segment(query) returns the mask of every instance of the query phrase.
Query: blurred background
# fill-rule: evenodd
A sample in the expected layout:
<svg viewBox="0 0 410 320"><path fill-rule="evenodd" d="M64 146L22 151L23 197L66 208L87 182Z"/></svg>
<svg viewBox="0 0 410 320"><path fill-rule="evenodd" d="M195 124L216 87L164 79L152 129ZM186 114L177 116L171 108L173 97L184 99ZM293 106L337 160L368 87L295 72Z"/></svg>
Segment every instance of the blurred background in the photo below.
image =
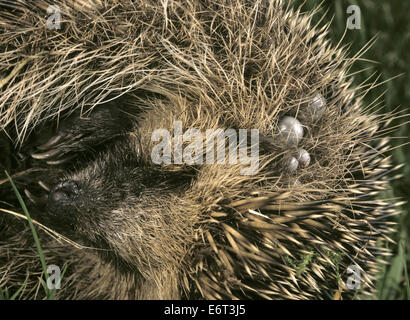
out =
<svg viewBox="0 0 410 320"><path fill-rule="evenodd" d="M410 1L406 0L300 0L294 0L294 7L302 6L302 11L310 11L318 7L318 13L315 18L315 23L324 15L323 23L330 21L329 36L336 45L347 30L341 44L350 45L349 57L353 57L360 50L376 35L376 41L361 58L372 61L357 61L352 72L368 69L354 76L357 85L364 82L374 73L380 77L378 82L387 82L370 91L365 100L366 105L370 104L383 94L383 103L378 112L388 112L396 109L410 114ZM409 271L410 267L410 203L401 206L403 214L396 219L398 223L398 232L394 237L396 245L389 245L393 252L389 265L384 267L379 277L375 299L410 299ZM392 140L392 145L397 147L390 152L394 164L406 163L400 171L404 178L393 182L383 196L387 198L399 198L410 201L410 145L402 145L410 141L410 124L405 123L410 120L410 116L393 121L393 125L403 124L394 131L394 136L402 138ZM360 29L346 30L347 20L352 14L347 14L347 8L351 5L359 6L361 13L361 24Z"/></svg>

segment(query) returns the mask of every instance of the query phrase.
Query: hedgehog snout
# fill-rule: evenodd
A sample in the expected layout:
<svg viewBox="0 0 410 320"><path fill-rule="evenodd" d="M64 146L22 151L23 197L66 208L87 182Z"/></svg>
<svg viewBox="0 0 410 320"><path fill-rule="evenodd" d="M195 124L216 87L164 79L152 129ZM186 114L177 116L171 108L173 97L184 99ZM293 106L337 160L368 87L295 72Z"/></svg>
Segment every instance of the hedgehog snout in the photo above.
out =
<svg viewBox="0 0 410 320"><path fill-rule="evenodd" d="M58 212L54 212L58 214L59 209L63 209L67 207L72 206L73 202L79 197L81 193L81 189L76 181L67 180L57 184L50 192L48 198L48 205Z"/></svg>

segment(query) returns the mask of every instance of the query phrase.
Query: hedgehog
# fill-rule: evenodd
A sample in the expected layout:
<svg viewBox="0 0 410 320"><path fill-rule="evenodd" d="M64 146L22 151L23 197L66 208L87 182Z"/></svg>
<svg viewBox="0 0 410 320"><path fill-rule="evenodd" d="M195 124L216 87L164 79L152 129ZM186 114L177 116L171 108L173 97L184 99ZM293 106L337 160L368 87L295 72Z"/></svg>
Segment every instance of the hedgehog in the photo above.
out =
<svg viewBox="0 0 410 320"><path fill-rule="evenodd" d="M18 292L21 299L45 299L38 277L42 277L42 268L30 229L4 171L8 172L21 193L36 226L47 265L67 266L60 288L54 295L60 299L311 299L356 298L372 294L378 270L390 254L385 245L395 230L393 217L399 213L396 204L378 198L398 168L390 164L388 156L391 114L377 114L375 105L365 106L362 99L375 83L355 87L349 71L356 58L348 58L347 49L333 45L327 38L327 25L313 25L314 12L306 13L281 0L121 1L52 1L44 0L28 3L21 1L0 1L0 75L1 174L0 257L1 287ZM207 129L225 133L216 148L212 135L208 142ZM231 161L230 155L258 161L251 171L249 162ZM358 286L351 287L352 269Z"/></svg>

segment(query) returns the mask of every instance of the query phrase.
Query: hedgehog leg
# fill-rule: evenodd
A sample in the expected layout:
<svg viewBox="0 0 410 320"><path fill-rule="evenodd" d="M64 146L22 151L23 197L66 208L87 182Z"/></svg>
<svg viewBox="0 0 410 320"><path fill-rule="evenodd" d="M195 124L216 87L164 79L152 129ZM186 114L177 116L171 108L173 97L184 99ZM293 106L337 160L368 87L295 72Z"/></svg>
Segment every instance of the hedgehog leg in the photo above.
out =
<svg viewBox="0 0 410 320"><path fill-rule="evenodd" d="M45 142L38 145L30 152L30 156L34 159L44 161L49 165L61 165L69 163L80 156L85 155L88 157L99 152L109 143L122 136L131 130L135 121L135 116L127 108L123 107L116 101L95 107L91 113L86 115L76 114L63 118L55 133Z"/></svg>

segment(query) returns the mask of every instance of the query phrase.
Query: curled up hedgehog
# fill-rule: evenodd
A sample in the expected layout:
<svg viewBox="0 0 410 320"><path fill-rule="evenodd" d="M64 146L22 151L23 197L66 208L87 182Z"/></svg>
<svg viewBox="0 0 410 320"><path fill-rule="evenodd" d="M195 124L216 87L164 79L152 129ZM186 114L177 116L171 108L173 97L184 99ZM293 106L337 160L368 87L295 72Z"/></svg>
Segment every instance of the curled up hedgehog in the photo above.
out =
<svg viewBox="0 0 410 320"><path fill-rule="evenodd" d="M43 270L28 223L5 172L9 174L20 192L37 229L47 265L68 266L56 298L66 299L331 299L337 296L348 299L371 293L378 267L390 253L384 246L394 228L391 217L397 214L396 205L377 198L396 169L383 154L389 149L388 125L392 115L376 115L374 106L363 106L362 98L373 85L355 88L348 73L355 59L347 59L344 48L336 48L326 40L326 27L311 26L313 13L301 13L282 0L122 1L1 1L0 6L0 162L0 286L13 292L22 287L18 298L43 299L44 294L38 279Z"/></svg>

